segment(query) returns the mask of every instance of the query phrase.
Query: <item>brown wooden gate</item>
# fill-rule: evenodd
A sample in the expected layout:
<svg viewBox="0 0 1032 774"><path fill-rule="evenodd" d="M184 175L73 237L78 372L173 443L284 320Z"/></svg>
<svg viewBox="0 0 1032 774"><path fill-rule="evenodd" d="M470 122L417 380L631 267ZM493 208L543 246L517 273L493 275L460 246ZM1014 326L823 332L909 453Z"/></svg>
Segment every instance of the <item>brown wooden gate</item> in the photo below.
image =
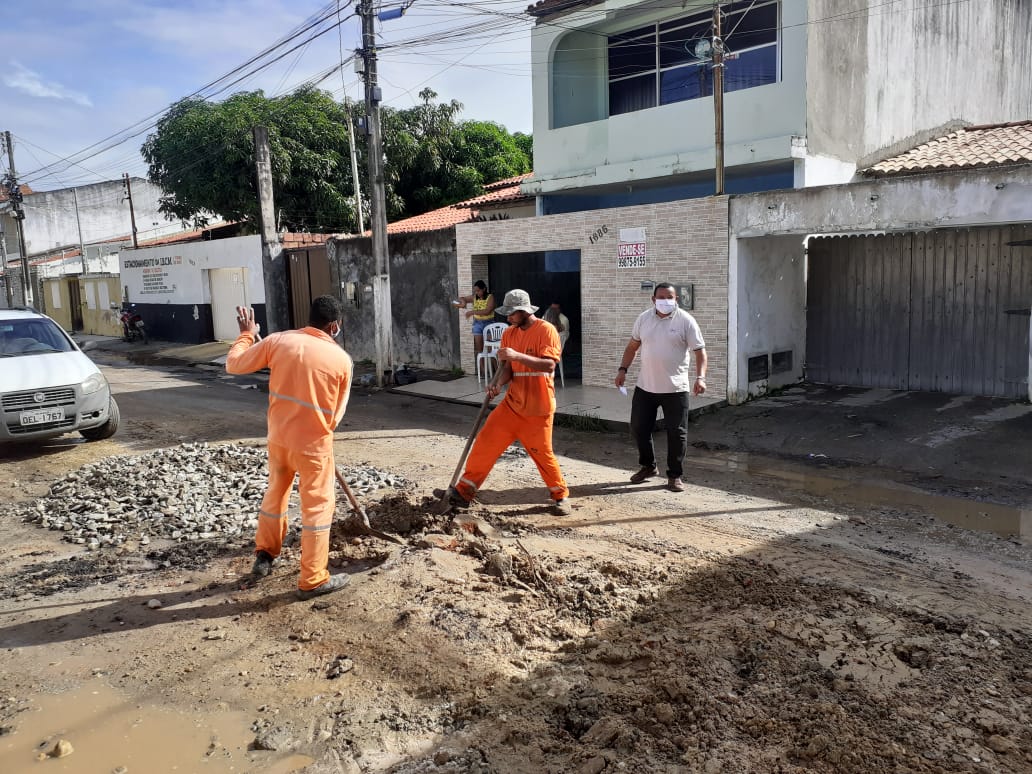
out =
<svg viewBox="0 0 1032 774"><path fill-rule="evenodd" d="M1008 243L1032 238L1032 226L1011 226L878 236L816 238L809 241L808 255L806 375L814 382L1010 397L1028 396L1029 320L1025 313L1032 305L1032 250Z"/></svg>
<svg viewBox="0 0 1032 774"><path fill-rule="evenodd" d="M324 246L286 251L290 273L291 321L294 328L304 327L307 323L312 300L323 295L336 295L332 285L326 247Z"/></svg>

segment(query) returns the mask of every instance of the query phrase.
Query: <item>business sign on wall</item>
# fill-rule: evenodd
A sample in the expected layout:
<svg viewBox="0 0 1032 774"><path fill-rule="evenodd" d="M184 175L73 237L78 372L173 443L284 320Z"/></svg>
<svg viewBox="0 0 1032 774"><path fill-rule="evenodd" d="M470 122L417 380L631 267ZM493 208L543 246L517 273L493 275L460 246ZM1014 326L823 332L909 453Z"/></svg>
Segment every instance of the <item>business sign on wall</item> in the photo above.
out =
<svg viewBox="0 0 1032 774"><path fill-rule="evenodd" d="M245 270L246 298L251 304L263 304L265 299L260 236L255 235L151 247L122 251L120 255L120 276L130 301L151 304L195 305L212 303L210 272L221 269Z"/></svg>
<svg viewBox="0 0 1032 774"><path fill-rule="evenodd" d="M646 235L644 226L637 228L620 228L618 236L618 269L641 268L646 267Z"/></svg>
<svg viewBox="0 0 1032 774"><path fill-rule="evenodd" d="M124 269L138 269L140 286L138 293L142 296L169 296L177 290L178 285L173 276L183 264L183 258L179 255L161 255L159 256L138 259L132 258L126 259L123 264Z"/></svg>

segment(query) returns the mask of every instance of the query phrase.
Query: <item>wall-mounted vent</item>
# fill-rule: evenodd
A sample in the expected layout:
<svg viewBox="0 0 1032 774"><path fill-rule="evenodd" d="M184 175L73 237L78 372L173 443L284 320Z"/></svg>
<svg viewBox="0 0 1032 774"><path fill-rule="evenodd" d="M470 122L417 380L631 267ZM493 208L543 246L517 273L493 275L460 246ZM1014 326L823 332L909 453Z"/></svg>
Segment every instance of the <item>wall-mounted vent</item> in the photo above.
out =
<svg viewBox="0 0 1032 774"><path fill-rule="evenodd" d="M792 351L775 352L771 356L771 373L776 374L790 372L793 370L793 355Z"/></svg>
<svg viewBox="0 0 1032 774"><path fill-rule="evenodd" d="M768 355L764 354L748 358L748 382L755 382L769 379L770 371Z"/></svg>

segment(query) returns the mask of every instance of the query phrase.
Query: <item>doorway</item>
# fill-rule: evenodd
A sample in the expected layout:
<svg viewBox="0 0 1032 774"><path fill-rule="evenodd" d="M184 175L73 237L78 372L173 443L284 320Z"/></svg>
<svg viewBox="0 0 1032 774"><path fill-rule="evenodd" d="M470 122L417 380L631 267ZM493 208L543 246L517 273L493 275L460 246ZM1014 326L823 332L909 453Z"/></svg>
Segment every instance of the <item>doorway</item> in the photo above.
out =
<svg viewBox="0 0 1032 774"><path fill-rule="evenodd" d="M518 287L529 292L532 303L540 307L537 316L541 317L551 303L559 303L563 314L570 320L571 333L563 351L563 365L566 378L582 379L582 342L580 278L580 250L557 250L549 251L504 254L487 255L489 288L495 296L496 304L500 306L506 292Z"/></svg>
<svg viewBox="0 0 1032 774"><path fill-rule="evenodd" d="M84 325L82 306L82 300L80 288L79 278L72 278L67 281L67 286L69 297L69 308L71 327L72 331L79 332L83 331Z"/></svg>
<svg viewBox="0 0 1032 774"><path fill-rule="evenodd" d="M237 306L248 307L246 291L246 269L242 267L221 269L210 269L209 274L214 339L222 341L234 341L239 334L236 311Z"/></svg>

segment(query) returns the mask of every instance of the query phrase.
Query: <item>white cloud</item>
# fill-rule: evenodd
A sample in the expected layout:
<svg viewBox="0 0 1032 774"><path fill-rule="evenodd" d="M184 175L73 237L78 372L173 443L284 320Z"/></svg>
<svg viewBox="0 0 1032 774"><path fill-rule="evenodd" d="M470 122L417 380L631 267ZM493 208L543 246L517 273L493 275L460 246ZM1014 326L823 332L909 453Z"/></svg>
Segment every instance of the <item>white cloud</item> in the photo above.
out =
<svg viewBox="0 0 1032 774"><path fill-rule="evenodd" d="M58 99L70 101L85 107L92 107L92 102L86 94L69 89L57 82L45 80L43 76L12 59L11 64L13 72L4 75L4 82L6 86L23 92L33 97Z"/></svg>

